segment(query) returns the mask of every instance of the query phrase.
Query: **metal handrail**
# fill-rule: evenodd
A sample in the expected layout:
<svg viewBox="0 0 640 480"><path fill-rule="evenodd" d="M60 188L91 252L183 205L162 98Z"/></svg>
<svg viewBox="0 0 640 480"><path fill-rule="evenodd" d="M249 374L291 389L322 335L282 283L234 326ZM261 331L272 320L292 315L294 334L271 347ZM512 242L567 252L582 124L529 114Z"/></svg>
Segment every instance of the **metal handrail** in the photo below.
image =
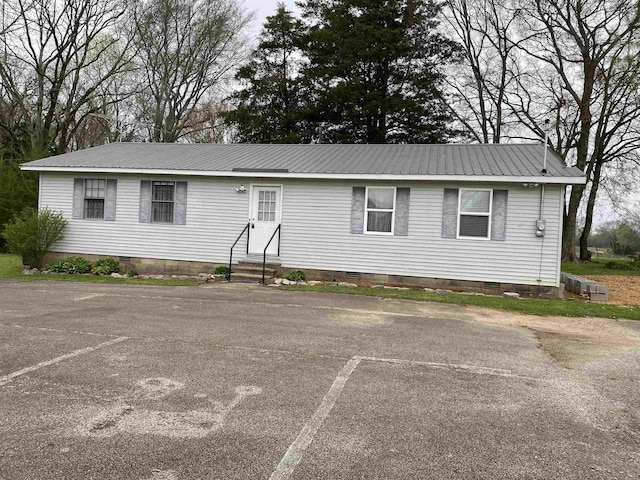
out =
<svg viewBox="0 0 640 480"><path fill-rule="evenodd" d="M230 255L228 271L226 275L227 281L231 282L232 264L233 250L238 242L242 237L246 230L247 234L247 242L246 249L247 255L249 250L250 228L251 222L249 222L244 228L240 234L235 241L230 250Z"/></svg>
<svg viewBox="0 0 640 480"><path fill-rule="evenodd" d="M277 254L279 257L280 253L281 230L281 224L279 224L269 240L263 252L262 278L262 284L265 284L265 277L266 257L266 253L268 248L276 233L278 233L278 247Z"/></svg>

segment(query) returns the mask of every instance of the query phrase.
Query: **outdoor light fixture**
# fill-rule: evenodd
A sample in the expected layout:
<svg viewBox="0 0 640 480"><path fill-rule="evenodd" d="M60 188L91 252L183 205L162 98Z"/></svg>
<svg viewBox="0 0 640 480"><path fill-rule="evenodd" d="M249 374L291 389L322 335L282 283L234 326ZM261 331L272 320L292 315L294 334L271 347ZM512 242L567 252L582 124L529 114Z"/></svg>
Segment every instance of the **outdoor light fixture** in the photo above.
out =
<svg viewBox="0 0 640 480"><path fill-rule="evenodd" d="M236 192L239 193L246 193L246 189L244 185L242 183L237 189L236 187Z"/></svg>

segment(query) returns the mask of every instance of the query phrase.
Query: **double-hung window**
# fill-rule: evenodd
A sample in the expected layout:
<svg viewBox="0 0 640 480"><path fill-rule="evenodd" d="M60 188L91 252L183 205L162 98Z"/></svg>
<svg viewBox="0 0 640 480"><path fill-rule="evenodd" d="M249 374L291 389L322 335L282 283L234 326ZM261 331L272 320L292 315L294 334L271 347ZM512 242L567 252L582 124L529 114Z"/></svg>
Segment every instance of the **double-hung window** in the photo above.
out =
<svg viewBox="0 0 640 480"><path fill-rule="evenodd" d="M460 189L458 212L458 238L480 238L487 239L491 238L491 221L492 193L492 189Z"/></svg>
<svg viewBox="0 0 640 480"><path fill-rule="evenodd" d="M154 181L152 184L151 221L155 223L174 223L174 210L175 188L175 182L167 181Z"/></svg>
<svg viewBox="0 0 640 480"><path fill-rule="evenodd" d="M396 192L396 187L366 187L365 210L365 233L386 234L393 235L394 228Z"/></svg>
<svg viewBox="0 0 640 480"><path fill-rule="evenodd" d="M84 218L91 219L103 219L104 217L105 196L106 188L106 179L84 179Z"/></svg>

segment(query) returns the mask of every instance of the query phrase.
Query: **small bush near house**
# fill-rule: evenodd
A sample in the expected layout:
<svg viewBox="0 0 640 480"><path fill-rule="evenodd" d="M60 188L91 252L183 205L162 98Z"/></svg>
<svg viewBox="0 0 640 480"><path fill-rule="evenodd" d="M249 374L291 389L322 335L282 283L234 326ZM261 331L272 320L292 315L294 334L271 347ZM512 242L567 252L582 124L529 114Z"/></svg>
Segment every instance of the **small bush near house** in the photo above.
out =
<svg viewBox="0 0 640 480"><path fill-rule="evenodd" d="M138 272L136 270L132 269L131 269L126 272L126 276L130 278L138 276Z"/></svg>
<svg viewBox="0 0 640 480"><path fill-rule="evenodd" d="M86 258L78 256L72 256L64 260L63 264L65 273L72 274L82 274L87 273L91 270L91 266L90 262Z"/></svg>
<svg viewBox="0 0 640 480"><path fill-rule="evenodd" d="M62 214L48 209L38 210L28 207L6 224L2 236L6 242L8 252L20 256L24 265L41 269L44 257L52 245L64 238L64 230L68 222L64 218Z"/></svg>
<svg viewBox="0 0 640 480"><path fill-rule="evenodd" d="M305 278L305 273L301 270L294 270L287 274L285 278L288 280L293 281L299 282L300 281L304 281L306 277Z"/></svg>
<svg viewBox="0 0 640 480"><path fill-rule="evenodd" d="M229 274L229 270L230 271L228 266L220 265L221 266L217 266L214 270L214 274L217 275L223 275L227 276Z"/></svg>
<svg viewBox="0 0 640 480"><path fill-rule="evenodd" d="M90 272L95 275L109 275L119 272L119 262L111 258L105 258L97 261L94 265Z"/></svg>
<svg viewBox="0 0 640 480"><path fill-rule="evenodd" d="M47 271L49 271L53 273L67 273L66 270L66 266L64 261L59 261L57 262L53 262L44 266L43 269Z"/></svg>
<svg viewBox="0 0 640 480"><path fill-rule="evenodd" d="M86 258L78 256L71 256L64 260L53 262L44 266L43 269L54 273L79 274L88 273L91 268L91 264Z"/></svg>

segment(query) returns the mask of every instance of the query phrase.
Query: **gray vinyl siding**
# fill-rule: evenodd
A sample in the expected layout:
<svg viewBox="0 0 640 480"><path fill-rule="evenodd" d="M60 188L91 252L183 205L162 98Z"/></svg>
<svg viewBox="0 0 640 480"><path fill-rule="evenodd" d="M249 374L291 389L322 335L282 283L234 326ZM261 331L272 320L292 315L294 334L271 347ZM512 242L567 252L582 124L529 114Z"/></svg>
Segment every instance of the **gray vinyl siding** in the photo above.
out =
<svg viewBox="0 0 640 480"><path fill-rule="evenodd" d="M42 189L40 206L63 211L69 223L65 233L65 239L54 247L54 251L106 255L223 263L228 262L229 248L246 223L249 201L249 194L240 194L235 191L240 182L221 179L214 180L196 177L164 177L118 176L116 214L115 222L71 218L73 194L73 176L57 174L41 174ZM139 223L140 181L142 180L165 180L188 181L186 225L150 223ZM102 176L90 174L86 178L107 178Z"/></svg>
<svg viewBox="0 0 640 480"><path fill-rule="evenodd" d="M538 217L540 189L527 189L518 184L465 184L464 188L475 187L509 189L506 240L500 241L441 238L444 188L461 188L460 184L398 182L392 185L410 188L408 236L397 236L351 233L352 195L354 186L376 185L372 183L298 180L263 182L268 185L283 185L281 262L284 267L346 271L536 285L556 286L558 277L562 195L562 186L547 186L545 201L546 237L535 237L535 221ZM116 221L110 222L72 218L73 178L81 175L42 173L40 206L63 211L69 222L65 239L54 247L54 251L223 263L228 262L229 248L247 222L250 196L251 179L174 176L171 180L188 181L187 225L144 224L139 222L140 180L170 179L166 177L118 175ZM241 259L245 248L241 242L233 259ZM240 195L234 190L243 182L248 192ZM92 179L108 176L91 175Z"/></svg>
<svg viewBox="0 0 640 480"><path fill-rule="evenodd" d="M483 188L509 189L506 240L467 239L441 238L444 188L459 188L460 184L401 184L411 188L408 237L350 233L352 183L315 185L297 183L285 185L285 200L283 206L282 248L281 259L284 266L320 269L468 280L537 285L540 277L540 285L557 286L558 252L561 225L558 216L562 199L562 186L546 186L544 217L547 221L547 234L541 238L535 236L535 221L539 215L540 188L530 189L518 185L474 185ZM466 189L474 186L465 184ZM313 245L320 247L314 251Z"/></svg>

